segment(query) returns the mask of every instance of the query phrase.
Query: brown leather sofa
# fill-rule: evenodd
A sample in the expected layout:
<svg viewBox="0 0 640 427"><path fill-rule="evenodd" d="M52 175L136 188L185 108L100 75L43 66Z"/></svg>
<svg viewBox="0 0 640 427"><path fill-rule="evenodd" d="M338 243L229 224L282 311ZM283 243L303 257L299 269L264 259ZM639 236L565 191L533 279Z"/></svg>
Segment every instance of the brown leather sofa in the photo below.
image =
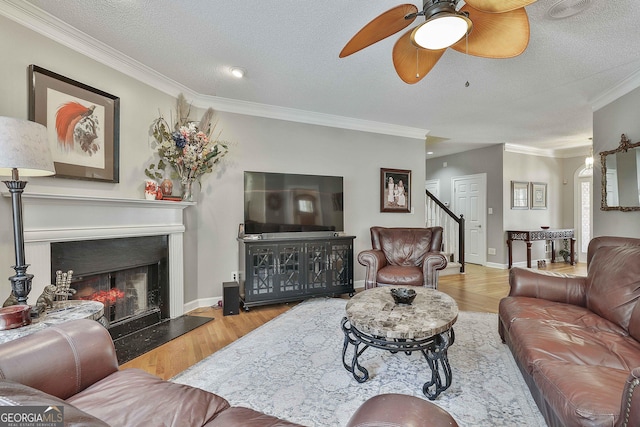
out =
<svg viewBox="0 0 640 427"><path fill-rule="evenodd" d="M222 397L200 389L166 381L138 369L119 370L114 347L108 331L95 321L83 319L56 325L14 341L0 345L0 405L64 405L65 425L122 427L127 426L252 426L286 427L298 425L246 408L232 406Z"/></svg>
<svg viewBox="0 0 640 427"><path fill-rule="evenodd" d="M598 237L591 241L588 248L588 274L583 277L517 268L510 271L510 294L499 303L499 333L508 345L536 402L549 426L640 426L640 303L640 239L617 237Z"/></svg>
<svg viewBox="0 0 640 427"><path fill-rule="evenodd" d="M291 427L299 425L243 407L232 407L224 398L200 389L163 380L138 369L119 370L114 347L109 333L97 322L85 319L72 321L50 327L25 337L0 345L0 406L64 406L65 426L91 427L164 426L186 427L197 426L220 427ZM381 425L395 419L418 426L431 417L444 418L443 411L426 401L408 396L396 395L393 399L376 403L381 419L366 417L375 425ZM395 417L397 407L409 408ZM356 412L354 422L361 418Z"/></svg>
<svg viewBox="0 0 640 427"><path fill-rule="evenodd" d="M370 231L373 249L360 252L357 258L360 264L366 267L365 288L367 289L381 285L406 286L422 286L437 289L438 271L444 269L447 264L446 258L441 252L443 231L442 227L418 228L399 228L371 227Z"/></svg>

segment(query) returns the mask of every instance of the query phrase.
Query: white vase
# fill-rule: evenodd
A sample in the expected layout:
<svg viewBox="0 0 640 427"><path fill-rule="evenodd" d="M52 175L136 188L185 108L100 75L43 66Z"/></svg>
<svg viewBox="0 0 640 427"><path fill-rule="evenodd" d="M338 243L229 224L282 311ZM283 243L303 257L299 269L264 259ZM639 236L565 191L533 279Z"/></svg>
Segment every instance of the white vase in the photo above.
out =
<svg viewBox="0 0 640 427"><path fill-rule="evenodd" d="M144 191L145 199L150 200L156 200L158 191L158 185L157 181L149 179L148 179L146 180L145 181L145 189Z"/></svg>

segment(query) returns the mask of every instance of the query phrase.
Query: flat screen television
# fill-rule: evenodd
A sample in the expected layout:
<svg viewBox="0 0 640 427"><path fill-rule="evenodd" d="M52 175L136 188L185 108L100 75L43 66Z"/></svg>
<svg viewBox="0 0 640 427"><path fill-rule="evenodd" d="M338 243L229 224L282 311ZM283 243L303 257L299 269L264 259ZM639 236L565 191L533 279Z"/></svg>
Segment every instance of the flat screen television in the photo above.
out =
<svg viewBox="0 0 640 427"><path fill-rule="evenodd" d="M343 198L343 177L245 171L244 176L244 233L249 234L302 232L344 232Z"/></svg>

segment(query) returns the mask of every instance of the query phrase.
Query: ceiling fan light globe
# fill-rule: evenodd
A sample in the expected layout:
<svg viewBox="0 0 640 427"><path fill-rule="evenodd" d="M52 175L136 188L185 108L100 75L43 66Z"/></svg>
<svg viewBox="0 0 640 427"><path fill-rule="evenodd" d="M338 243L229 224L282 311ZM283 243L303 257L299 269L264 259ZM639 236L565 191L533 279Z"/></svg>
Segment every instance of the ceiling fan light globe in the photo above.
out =
<svg viewBox="0 0 640 427"><path fill-rule="evenodd" d="M441 13L431 18L413 30L411 37L412 43L419 47L432 50L440 50L448 47L454 44L463 38L471 30L472 24L470 20L461 14L457 14Z"/></svg>

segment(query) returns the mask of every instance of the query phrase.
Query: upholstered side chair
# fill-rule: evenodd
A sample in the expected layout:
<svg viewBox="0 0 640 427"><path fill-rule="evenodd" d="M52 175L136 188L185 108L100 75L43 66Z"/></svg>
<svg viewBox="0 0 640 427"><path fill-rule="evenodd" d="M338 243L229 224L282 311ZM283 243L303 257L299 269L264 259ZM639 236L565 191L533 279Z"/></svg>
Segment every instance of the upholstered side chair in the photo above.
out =
<svg viewBox="0 0 640 427"><path fill-rule="evenodd" d="M417 228L388 228L375 226L370 228L372 244L372 249L363 251L358 254L358 260L360 264L366 267L365 289L384 285L401 286L423 286L437 290L438 272L446 267L447 263L446 257L441 253L443 227Z"/></svg>

